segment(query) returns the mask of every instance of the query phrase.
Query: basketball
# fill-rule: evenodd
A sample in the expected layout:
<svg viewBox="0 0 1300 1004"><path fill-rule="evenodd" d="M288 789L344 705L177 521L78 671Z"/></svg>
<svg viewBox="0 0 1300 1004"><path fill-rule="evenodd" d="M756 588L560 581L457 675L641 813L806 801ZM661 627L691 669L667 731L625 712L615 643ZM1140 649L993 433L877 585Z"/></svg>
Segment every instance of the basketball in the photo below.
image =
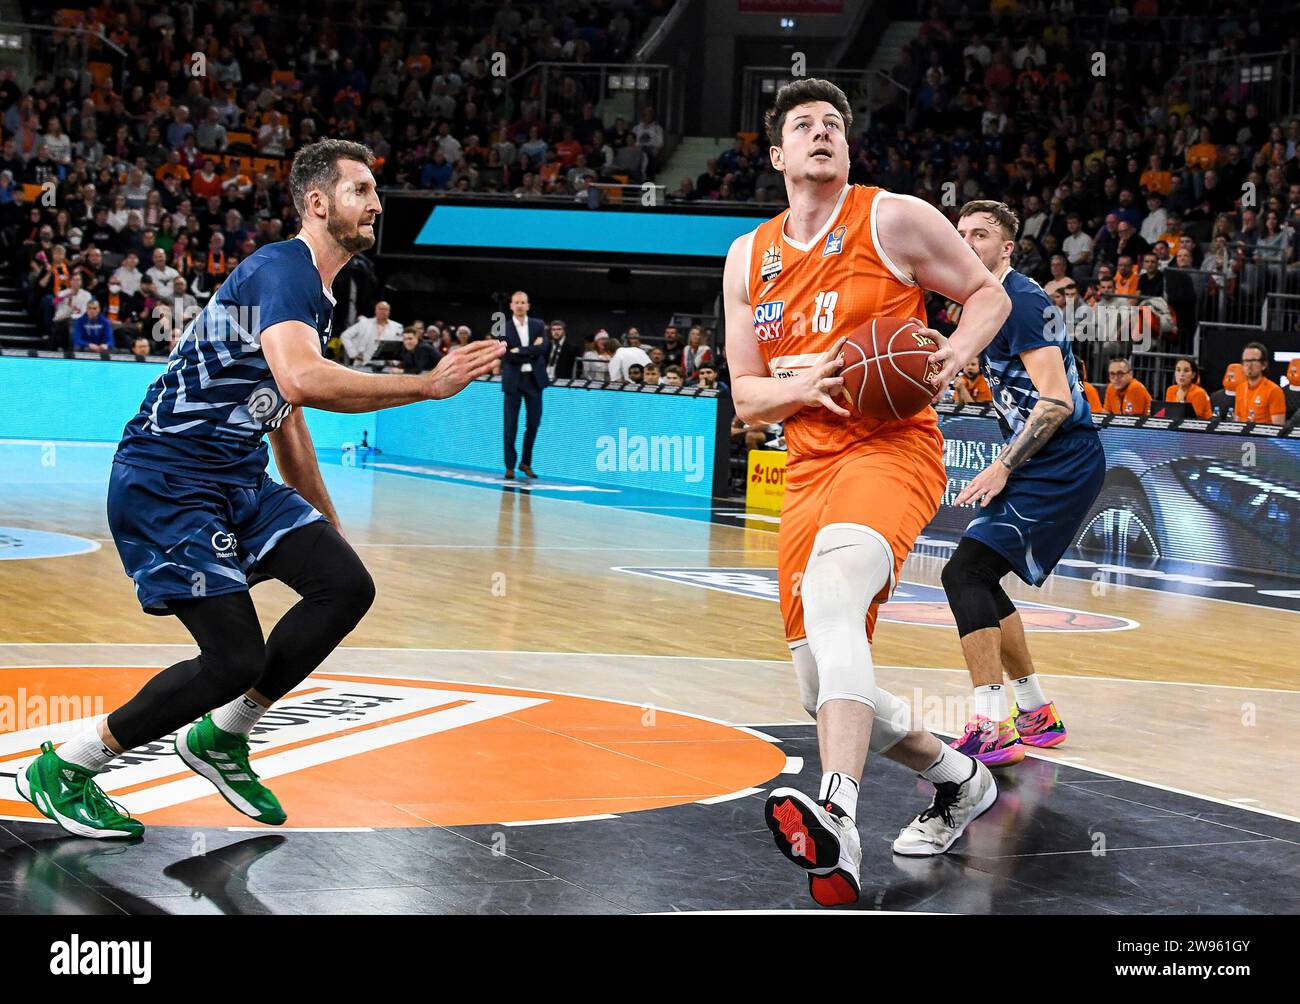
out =
<svg viewBox="0 0 1300 1004"><path fill-rule="evenodd" d="M844 379L843 395L858 414L864 417L885 420L905 419L918 413L928 406L937 389L930 381L937 375L938 370L928 364L929 356L940 347L931 336L924 334L924 325L914 318L882 317L862 324L849 335L843 349L845 363L840 372Z"/></svg>

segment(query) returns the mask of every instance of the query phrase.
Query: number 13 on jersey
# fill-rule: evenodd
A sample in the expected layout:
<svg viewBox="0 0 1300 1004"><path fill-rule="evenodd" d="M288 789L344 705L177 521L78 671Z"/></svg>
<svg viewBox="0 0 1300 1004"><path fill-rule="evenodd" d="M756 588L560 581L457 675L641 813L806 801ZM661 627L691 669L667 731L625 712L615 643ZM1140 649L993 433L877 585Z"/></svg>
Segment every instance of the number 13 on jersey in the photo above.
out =
<svg viewBox="0 0 1300 1004"><path fill-rule="evenodd" d="M834 317L834 311L838 298L838 291L820 291L816 294L814 313L812 319L811 326L812 332L829 333L832 328Z"/></svg>

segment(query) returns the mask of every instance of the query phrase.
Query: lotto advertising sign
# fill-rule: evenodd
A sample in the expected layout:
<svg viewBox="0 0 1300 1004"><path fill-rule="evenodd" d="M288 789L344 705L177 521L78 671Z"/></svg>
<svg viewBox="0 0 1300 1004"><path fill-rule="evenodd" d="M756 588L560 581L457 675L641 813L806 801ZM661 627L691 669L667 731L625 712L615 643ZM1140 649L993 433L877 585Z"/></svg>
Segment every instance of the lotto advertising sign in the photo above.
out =
<svg viewBox="0 0 1300 1004"><path fill-rule="evenodd" d="M779 513L784 495L787 455L786 451L751 450L748 457L746 505Z"/></svg>

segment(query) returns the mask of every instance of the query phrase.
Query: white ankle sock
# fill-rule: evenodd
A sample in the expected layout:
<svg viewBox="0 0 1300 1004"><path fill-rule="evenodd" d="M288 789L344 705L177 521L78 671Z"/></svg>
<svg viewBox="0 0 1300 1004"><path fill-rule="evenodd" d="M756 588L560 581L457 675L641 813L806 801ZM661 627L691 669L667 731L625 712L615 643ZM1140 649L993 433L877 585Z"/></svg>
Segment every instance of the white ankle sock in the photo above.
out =
<svg viewBox="0 0 1300 1004"><path fill-rule="evenodd" d="M1026 711L1033 710L1049 703L1042 690L1036 673L1019 679L1014 679L1010 682L1014 692L1017 705L1020 711Z"/></svg>
<svg viewBox="0 0 1300 1004"><path fill-rule="evenodd" d="M101 771L118 755L108 748L100 739L97 722L87 730L75 736L56 748L56 754L64 761L95 772Z"/></svg>
<svg viewBox="0 0 1300 1004"><path fill-rule="evenodd" d="M982 715L996 722L1000 722L1006 719L1009 713L1005 698L1003 686L999 684L994 684L974 687L974 710L977 715Z"/></svg>
<svg viewBox="0 0 1300 1004"><path fill-rule="evenodd" d="M847 774L836 772L823 773L819 799L820 803L830 802L836 806L850 819L855 819L859 787L858 782Z"/></svg>
<svg viewBox="0 0 1300 1004"><path fill-rule="evenodd" d="M261 705L244 695L241 696L212 712L212 721L217 728L225 732L245 736L249 735L260 719L270 709Z"/></svg>
<svg viewBox="0 0 1300 1004"><path fill-rule="evenodd" d="M931 766L920 772L922 777L934 784L948 782L963 783L969 779L975 771L973 759L945 744L941 748L939 758Z"/></svg>

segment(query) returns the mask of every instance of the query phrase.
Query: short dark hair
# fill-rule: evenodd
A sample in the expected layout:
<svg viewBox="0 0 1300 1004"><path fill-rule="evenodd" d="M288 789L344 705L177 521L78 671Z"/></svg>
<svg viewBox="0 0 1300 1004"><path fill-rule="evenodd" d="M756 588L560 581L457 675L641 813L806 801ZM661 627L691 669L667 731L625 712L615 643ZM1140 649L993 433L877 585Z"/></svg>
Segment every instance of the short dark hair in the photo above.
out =
<svg viewBox="0 0 1300 1004"><path fill-rule="evenodd" d="M1018 216L1006 203L993 200L975 200L965 203L959 213L958 220L977 213L985 213L992 216L999 224L1007 240L1014 240L1020 228L1020 220Z"/></svg>
<svg viewBox="0 0 1300 1004"><path fill-rule="evenodd" d="M1262 361L1267 366L1270 362L1270 353L1268 349L1262 342L1256 341L1252 341L1245 344L1242 349L1243 354L1247 350L1255 349L1261 353Z"/></svg>
<svg viewBox="0 0 1300 1004"><path fill-rule="evenodd" d="M831 104L844 119L846 134L853 121L851 106L843 90L830 81L819 78L803 78L778 88L774 104L764 115L764 128L770 145L782 147L782 135L785 118L789 111L800 105L816 101L824 101Z"/></svg>
<svg viewBox="0 0 1300 1004"><path fill-rule="evenodd" d="M300 148L293 160L289 175L289 186L294 206L300 216L304 215L306 193L313 188L321 188L331 195L339 179L338 160L343 159L358 161L371 168L376 160L373 152L363 144L345 140L325 139Z"/></svg>

